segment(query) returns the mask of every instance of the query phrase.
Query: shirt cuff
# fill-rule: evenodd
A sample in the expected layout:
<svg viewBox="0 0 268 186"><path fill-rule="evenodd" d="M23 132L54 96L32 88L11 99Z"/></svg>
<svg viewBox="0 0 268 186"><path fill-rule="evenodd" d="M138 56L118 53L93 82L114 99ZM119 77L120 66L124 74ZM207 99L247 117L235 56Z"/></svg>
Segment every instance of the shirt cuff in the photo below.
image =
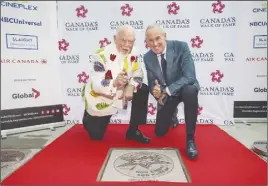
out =
<svg viewBox="0 0 268 186"><path fill-rule="evenodd" d="M170 96L171 96L171 94L167 86L166 89L165 89L167 94Z"/></svg>

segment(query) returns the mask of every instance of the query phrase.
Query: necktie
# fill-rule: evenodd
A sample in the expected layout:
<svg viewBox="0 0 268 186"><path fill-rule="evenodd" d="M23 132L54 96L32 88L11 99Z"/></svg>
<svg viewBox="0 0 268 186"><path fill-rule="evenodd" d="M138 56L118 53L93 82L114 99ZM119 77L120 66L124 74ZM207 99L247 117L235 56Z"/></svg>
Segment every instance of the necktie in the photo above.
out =
<svg viewBox="0 0 268 186"><path fill-rule="evenodd" d="M167 62L164 57L164 54L161 54L161 63L162 71L166 84L167 82Z"/></svg>

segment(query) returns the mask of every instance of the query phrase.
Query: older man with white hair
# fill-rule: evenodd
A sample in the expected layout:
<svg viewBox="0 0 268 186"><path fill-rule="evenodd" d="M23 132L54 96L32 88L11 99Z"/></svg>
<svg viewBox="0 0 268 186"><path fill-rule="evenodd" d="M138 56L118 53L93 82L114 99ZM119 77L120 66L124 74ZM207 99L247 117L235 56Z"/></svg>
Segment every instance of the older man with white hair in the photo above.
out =
<svg viewBox="0 0 268 186"><path fill-rule="evenodd" d="M143 71L140 64L137 60L137 54L134 47L135 39L135 34L134 29L130 26L126 25L119 28L114 38L114 43L98 50L96 54L90 55L90 61L92 65L92 70L90 74L90 81L85 86L83 92L83 98L85 102L85 110L83 120L83 124L89 135L92 140L102 140L111 117L118 112L119 109L125 109L127 101L132 100L132 104L129 128L126 133L126 138L129 139L135 140L141 143L149 143L150 139L144 136L137 126L142 124L146 124L148 99L149 91L148 86L143 83Z"/></svg>

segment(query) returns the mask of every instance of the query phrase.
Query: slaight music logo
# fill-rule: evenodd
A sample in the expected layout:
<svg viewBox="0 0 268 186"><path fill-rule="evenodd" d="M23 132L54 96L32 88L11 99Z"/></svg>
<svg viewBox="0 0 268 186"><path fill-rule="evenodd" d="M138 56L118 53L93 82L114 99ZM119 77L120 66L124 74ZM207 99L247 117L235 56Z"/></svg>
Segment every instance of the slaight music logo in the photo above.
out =
<svg viewBox="0 0 268 186"><path fill-rule="evenodd" d="M87 31L94 31L98 30L98 26L99 26L97 21L91 21L85 20L88 16L88 9L83 5L80 6L76 8L75 9L74 15L80 20L76 21L70 21L65 22L65 27L66 31L80 31L78 32Z"/></svg>
<svg viewBox="0 0 268 186"><path fill-rule="evenodd" d="M218 1L213 3L212 2L211 8L212 6L212 11L214 14L218 14L218 16L216 17L204 18L200 19L200 27L203 28L210 28L228 27L232 27L236 26L236 17L227 17L221 16L224 14L224 10L226 7L226 6L222 1Z"/></svg>
<svg viewBox="0 0 268 186"><path fill-rule="evenodd" d="M130 19L126 20L114 20L110 21L110 29L112 30L116 29L121 26L125 25L129 25L133 27L135 29L142 29L144 28L143 24L143 20L133 20L129 18L131 18L133 13L134 13L134 7L132 5L128 4L125 4L121 6L119 11L122 16Z"/></svg>
<svg viewBox="0 0 268 186"><path fill-rule="evenodd" d="M18 3L14 2L6 1L1 1L1 7L6 7L11 8L22 9L30 11L38 11L38 6L27 4Z"/></svg>
<svg viewBox="0 0 268 186"><path fill-rule="evenodd" d="M167 5L167 14L168 14L173 18L162 20L156 20L156 24L160 25L162 28L167 29L185 28L190 28L190 19L188 18L177 18L177 14L179 14L181 9L181 8L176 2L172 2L172 3Z"/></svg>
<svg viewBox="0 0 268 186"><path fill-rule="evenodd" d="M45 59L36 60L32 59L1 59L1 64L47 64L47 60Z"/></svg>
<svg viewBox="0 0 268 186"><path fill-rule="evenodd" d="M104 39L99 41L100 48L102 48L107 46L112 43L111 42L111 41L108 40L108 38L104 38Z"/></svg>
<svg viewBox="0 0 268 186"><path fill-rule="evenodd" d="M8 49L17 49L34 50L38 50L38 37L33 35L28 35L12 34L8 34L7 32L6 37L6 45Z"/></svg>
<svg viewBox="0 0 268 186"><path fill-rule="evenodd" d="M192 52L192 57L195 63L196 62L213 62L214 60L214 53L212 52ZM190 43L191 41L191 46L192 48L201 49L204 43L204 41L200 36L196 36L192 38L191 37Z"/></svg>
<svg viewBox="0 0 268 186"><path fill-rule="evenodd" d="M200 95L205 96L234 96L234 87L232 86L222 86L222 82L224 79L225 75L219 70L215 70L215 71L210 73L210 79L213 85L209 86L201 86L200 89Z"/></svg>
<svg viewBox="0 0 268 186"><path fill-rule="evenodd" d="M255 35L253 41L253 48L257 49L262 48L267 48L267 35Z"/></svg>
<svg viewBox="0 0 268 186"><path fill-rule="evenodd" d="M15 17L2 17L1 15L1 22L4 23L18 24L32 26L42 26L42 21L31 21L23 19L13 18Z"/></svg>
<svg viewBox="0 0 268 186"><path fill-rule="evenodd" d="M80 88L74 87L76 88L70 88L70 87L66 89L67 96L72 97L81 97L82 95L82 85ZM86 84L89 78L89 77L88 73L87 75L84 71L80 73L77 76L77 82L80 84Z"/></svg>
<svg viewBox="0 0 268 186"><path fill-rule="evenodd" d="M33 88L32 87L32 91L31 93L27 92L26 94L26 92L22 93L16 93L12 94L12 98L15 99L36 99L40 96L40 92L37 90Z"/></svg>
<svg viewBox="0 0 268 186"><path fill-rule="evenodd" d="M62 64L78 64L80 61L80 56L77 54L61 54L59 57L60 60ZM58 47L59 51L64 51L64 52L68 51L68 49L70 45L71 44L64 39L60 40L62 41L58 41Z"/></svg>

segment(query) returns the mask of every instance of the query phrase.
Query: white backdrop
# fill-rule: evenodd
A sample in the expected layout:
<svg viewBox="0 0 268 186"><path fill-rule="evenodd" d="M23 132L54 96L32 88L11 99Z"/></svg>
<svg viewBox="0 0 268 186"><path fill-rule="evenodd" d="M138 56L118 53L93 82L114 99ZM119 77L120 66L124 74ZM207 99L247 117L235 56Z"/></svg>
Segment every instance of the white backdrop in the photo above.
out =
<svg viewBox="0 0 268 186"><path fill-rule="evenodd" d="M58 62L57 37L56 2L42 2L33 1L29 2L13 1L1 1L1 122L8 123L15 126L5 126L4 128L15 128L22 125L35 125L40 121L42 124L59 121L63 117L62 112L62 106L63 102L61 82L60 65ZM28 124L22 123L27 120ZM35 107L32 109L26 109L30 107Z"/></svg>
<svg viewBox="0 0 268 186"><path fill-rule="evenodd" d="M180 40L185 41L189 44L196 66L197 77L200 83L198 124L214 123L220 125L233 125L234 101L249 101L254 100L267 101L267 17L267 4L259 1L250 2L206 1L201 2L193 1L184 2L180 1L175 3L166 1L158 2L143 1L139 2L129 1L130 2L118 1L109 2L77 1L58 1L58 16L59 44L61 71L63 76L64 108L65 119L68 124L81 123L84 108L84 104L81 98L81 87L89 75L88 62L88 56L99 48L111 43L116 26L124 24L131 24L136 30L136 46L140 52L139 60L143 62L142 56L147 50L144 40L145 30L148 24L157 23L161 24L167 33L168 39ZM130 109L112 117L112 123L129 123ZM153 123L156 115L156 103L150 94L148 117L148 123ZM181 123L184 123L183 104L180 104L178 117ZM264 93L256 93L253 89L257 87L263 88Z"/></svg>

